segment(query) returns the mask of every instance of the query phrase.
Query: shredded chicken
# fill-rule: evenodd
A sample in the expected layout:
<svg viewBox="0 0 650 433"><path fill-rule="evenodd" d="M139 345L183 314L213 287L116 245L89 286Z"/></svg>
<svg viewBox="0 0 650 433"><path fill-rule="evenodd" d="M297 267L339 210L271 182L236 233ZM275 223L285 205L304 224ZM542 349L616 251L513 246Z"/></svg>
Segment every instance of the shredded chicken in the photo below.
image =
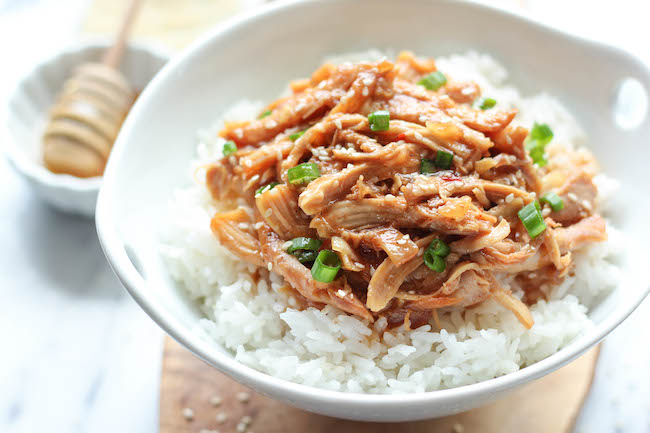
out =
<svg viewBox="0 0 650 433"><path fill-rule="evenodd" d="M268 104L264 115L254 120L228 123L219 135L238 148L206 168L206 185L214 199L230 210L213 215L211 229L219 243L243 260L281 275L302 303L320 308L328 304L371 322L384 316L389 327L403 325L410 330L436 319L438 308L468 308L491 298L511 311L527 329L534 325L528 306L547 293L543 285L560 283L573 269L572 252L607 238L605 222L597 213L596 163L586 152L549 150L549 164L538 166L527 150L528 129L511 124L518 111L496 107L485 111L475 107L482 90L475 82L454 81L451 76L437 88L422 84L424 78L437 71L435 61L404 52L394 61L338 65L324 64L309 77L291 83L292 94ZM543 201L538 211L544 226L540 234L532 234L518 212L551 191L562 201L561 209ZM324 250L339 263L322 274ZM316 174L304 172L305 163L317 168ZM296 182L296 172L309 177ZM383 115L383 125L376 118Z"/></svg>

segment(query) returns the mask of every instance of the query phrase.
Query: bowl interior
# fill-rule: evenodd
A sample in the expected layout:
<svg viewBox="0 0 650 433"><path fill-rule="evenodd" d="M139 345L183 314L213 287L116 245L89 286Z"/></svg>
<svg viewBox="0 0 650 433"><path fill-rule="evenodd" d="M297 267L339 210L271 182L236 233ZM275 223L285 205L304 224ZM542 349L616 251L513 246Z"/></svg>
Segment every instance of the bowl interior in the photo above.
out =
<svg viewBox="0 0 650 433"><path fill-rule="evenodd" d="M20 82L9 99L7 114L7 131L9 135L6 145L9 155L21 168L45 177L64 177L71 181L79 179L64 175L53 175L42 166L41 139L47 118L48 111L54 102L64 83L71 75L75 67L85 62L98 61L109 45L109 42L89 42L68 49L41 63ZM136 91L140 92L167 61L167 56L137 44L128 46L120 68Z"/></svg>
<svg viewBox="0 0 650 433"><path fill-rule="evenodd" d="M216 354L222 350L193 336L192 329L201 315L168 276L158 253L160 223L174 188L190 183L189 163L194 156L197 130L211 124L229 106L242 98L270 100L277 96L291 79L308 76L326 55L374 48L396 50L407 49L429 57L474 50L489 53L510 70L510 79L525 95L545 91L559 98L577 118L589 136L588 147L596 154L605 172L622 182L619 211L612 216L616 225L630 237L623 263L624 276L618 289L591 313L597 328L564 351L542 362L538 370L529 370L538 376L569 361L605 335L640 302L649 284L639 265L647 255L650 233L646 228L648 206L639 199L650 179L645 163L650 125L647 116L639 127L623 130L616 125L612 111L619 82L629 76L641 81L647 92L650 81L643 66L622 52L567 36L507 14L472 4L418 0L400 2L398 17L395 2L388 0L364 0L282 4L267 9L264 13L242 18L211 34L168 65L143 94L125 124L108 167L98 209L98 228L107 256L124 283L138 301L162 326L209 362L227 370L232 367ZM401 419L420 417L412 407ZM243 369L240 375L255 375Z"/></svg>

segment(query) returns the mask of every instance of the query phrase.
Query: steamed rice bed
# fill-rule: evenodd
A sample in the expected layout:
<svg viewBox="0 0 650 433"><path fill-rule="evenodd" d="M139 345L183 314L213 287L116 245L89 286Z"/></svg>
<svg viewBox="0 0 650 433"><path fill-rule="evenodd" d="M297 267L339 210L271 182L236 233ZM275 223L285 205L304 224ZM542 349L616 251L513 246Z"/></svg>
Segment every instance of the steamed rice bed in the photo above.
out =
<svg viewBox="0 0 650 433"><path fill-rule="evenodd" d="M164 232L162 250L171 274L191 299L199 304L206 317L197 331L230 351L237 360L255 369L297 383L344 392L391 393L425 392L475 383L510 373L554 354L593 325L586 313L615 286L618 270L613 263L618 233L608 225L609 240L574 253L575 269L551 294L548 301L541 300L529 308L536 324L528 331L510 311L489 300L474 308L455 310L451 307L440 312L441 331L432 323L407 332L403 326L380 334L366 321L349 315L331 306L298 310L296 300L279 290L283 284L281 277L263 270L258 281L251 277L256 267L244 263L218 244L210 230L210 218L220 209L194 171L222 156L223 141L216 134L226 120L253 119L263 106L262 102L241 101L210 129L199 133L198 157L189 172L195 182L192 186L175 191L170 207L170 219ZM436 59L438 69L456 79L474 81L502 107L520 109L514 122L527 125L540 120L550 125L555 135L552 145L576 149L585 144L585 137L574 119L558 101L544 94L523 98L515 88L506 84L507 72L488 55L468 54ZM607 196L615 189L615 182L599 174L594 180L598 187L602 213ZM363 59L373 60L382 56L377 51L331 59L333 63Z"/></svg>

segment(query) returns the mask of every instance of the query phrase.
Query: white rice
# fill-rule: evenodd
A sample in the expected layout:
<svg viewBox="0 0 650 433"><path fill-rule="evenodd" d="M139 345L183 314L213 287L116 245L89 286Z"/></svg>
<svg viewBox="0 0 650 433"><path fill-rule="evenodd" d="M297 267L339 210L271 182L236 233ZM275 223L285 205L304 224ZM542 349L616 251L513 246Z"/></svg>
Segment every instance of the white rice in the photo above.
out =
<svg viewBox="0 0 650 433"><path fill-rule="evenodd" d="M610 240L574 254L575 272L554 289L548 301L541 301L530 308L536 324L527 331L510 311L489 300L477 307L463 311L449 311L439 314L443 329L438 331L433 323L408 332L402 327L385 332L381 338L368 322L348 315L335 308L296 310L296 300L276 291L282 284L281 277L262 269L263 277L256 285L251 276L252 266L244 264L219 245L210 231L210 219L217 209L198 175L193 186L176 191L172 200L162 250L171 274L182 286L189 297L200 305L206 318L201 320L199 331L208 339L228 349L237 360L258 370L290 381L327 389L349 392L384 393L406 393L430 391L475 383L513 372L547 357L565 346L593 325L586 313L614 287L619 271L614 263L620 234L608 226ZM514 87L505 84L508 72L488 55L469 53L436 60L440 69L456 79L474 79L484 90L484 94L496 98L500 107L518 107L518 121L529 125L536 121L549 123L555 134L555 141L573 149L586 141L584 135L575 121L559 102L546 94L523 98ZM221 154L222 141L216 138L216 132L222 125L221 121L209 130L200 132L197 159L190 172L194 176L196 169ZM241 102L223 118L229 119L252 119L261 109L262 103ZM616 183L600 174L596 180L602 196L615 190ZM379 52L361 54L365 58L378 58ZM358 54L345 60L359 59Z"/></svg>

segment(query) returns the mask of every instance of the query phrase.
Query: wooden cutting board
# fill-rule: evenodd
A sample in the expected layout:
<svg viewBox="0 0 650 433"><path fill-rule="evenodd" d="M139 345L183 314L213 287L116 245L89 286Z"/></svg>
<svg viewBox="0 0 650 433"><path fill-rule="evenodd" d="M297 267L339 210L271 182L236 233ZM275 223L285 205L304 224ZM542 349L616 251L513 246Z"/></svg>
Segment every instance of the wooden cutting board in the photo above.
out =
<svg viewBox="0 0 650 433"><path fill-rule="evenodd" d="M264 433L434 433L570 433L591 385L599 349L593 349L574 362L551 374L509 394L505 397L486 406L456 415L428 421L383 424L346 421L305 412L251 391L206 364L167 336L164 350L162 370L160 404L160 433L229 433L233 432ZM244 417L250 417L251 422L243 429L238 427ZM222 401L216 404L215 397Z"/></svg>

